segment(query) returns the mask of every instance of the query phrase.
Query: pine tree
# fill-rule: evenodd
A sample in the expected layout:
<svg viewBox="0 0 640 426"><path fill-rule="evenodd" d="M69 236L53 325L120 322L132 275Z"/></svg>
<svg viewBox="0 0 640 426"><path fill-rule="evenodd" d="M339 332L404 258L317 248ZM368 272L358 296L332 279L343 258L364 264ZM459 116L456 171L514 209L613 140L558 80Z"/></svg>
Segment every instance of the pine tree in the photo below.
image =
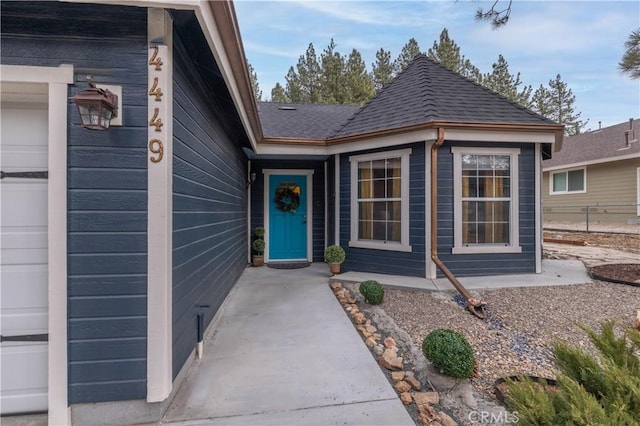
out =
<svg viewBox="0 0 640 426"><path fill-rule="evenodd" d="M532 96L531 105L531 109L537 113L545 117L550 118L552 114L552 107L550 101L550 94L548 89L541 84L536 90Z"/></svg>
<svg viewBox="0 0 640 426"><path fill-rule="evenodd" d="M640 79L640 28L639 28L631 32L628 39L625 43L625 51L619 64L619 68L623 73L628 74L631 79Z"/></svg>
<svg viewBox="0 0 640 426"><path fill-rule="evenodd" d="M289 102L289 100L286 95L285 89L279 84L281 83L277 83L271 91L271 102L283 102L281 103Z"/></svg>
<svg viewBox="0 0 640 426"><path fill-rule="evenodd" d="M365 62L363 60L359 51L355 49L353 49L347 60L345 67L345 76L347 97L344 103L363 104L371 98L374 94L374 86L370 76L367 71Z"/></svg>
<svg viewBox="0 0 640 426"><path fill-rule="evenodd" d="M390 52L380 48L376 53L376 62L372 64L371 78L373 82L375 90L378 91L388 83L393 77L393 65L390 58L391 56Z"/></svg>
<svg viewBox="0 0 640 426"><path fill-rule="evenodd" d="M346 98L345 77L344 73L345 63L344 58L340 53L335 50L336 45L332 37L329 45L323 51L321 55L320 89L322 102L327 103L344 103Z"/></svg>
<svg viewBox="0 0 640 426"><path fill-rule="evenodd" d="M305 54L305 55L300 56L297 66L297 75L300 86L301 98L300 102L313 103L319 103L321 98L320 87L320 69L314 47L312 43L310 43Z"/></svg>
<svg viewBox="0 0 640 426"><path fill-rule="evenodd" d="M247 61L247 66L249 74L252 89L254 97L256 101L260 101L262 98L262 91L259 86L257 75L252 65Z"/></svg>
<svg viewBox="0 0 640 426"><path fill-rule="evenodd" d="M477 82L481 82L482 78L480 71L463 55L460 54L460 48L449 36L447 28L443 28L439 38L439 42L434 41L433 46L427 52L428 57L438 62L447 68L465 77Z"/></svg>
<svg viewBox="0 0 640 426"><path fill-rule="evenodd" d="M418 43L415 38L411 38L403 47L398 57L394 62L393 66L394 72L396 75L406 68L408 65L415 57L421 53Z"/></svg>
<svg viewBox="0 0 640 426"><path fill-rule="evenodd" d="M531 86L526 86L520 89L522 83L519 72L515 76L510 73L508 64L504 57L500 54L497 62L492 64L492 72L485 74L482 78L482 84L486 87L519 104L527 108L532 104L530 99L532 90Z"/></svg>
<svg viewBox="0 0 640 426"><path fill-rule="evenodd" d="M299 103L303 102L303 96L301 84L299 77L292 66L291 66L285 78L286 84L285 94L287 99L291 102L295 103Z"/></svg>
<svg viewBox="0 0 640 426"><path fill-rule="evenodd" d="M535 92L532 98L532 107L535 112L555 122L565 126L565 134L570 136L581 133L587 123L579 119L582 113L576 113L574 108L575 100L575 96L569 88L567 84L561 80L560 74L558 74L555 79L550 80L547 88L541 85Z"/></svg>
<svg viewBox="0 0 640 426"><path fill-rule="evenodd" d="M570 135L575 135L580 133L587 123L580 120L581 113L576 113L574 109L575 97L565 82L562 81L559 73L554 80L550 80L548 84L549 85L550 103L552 107L552 114L550 118L556 122L565 125L565 134Z"/></svg>

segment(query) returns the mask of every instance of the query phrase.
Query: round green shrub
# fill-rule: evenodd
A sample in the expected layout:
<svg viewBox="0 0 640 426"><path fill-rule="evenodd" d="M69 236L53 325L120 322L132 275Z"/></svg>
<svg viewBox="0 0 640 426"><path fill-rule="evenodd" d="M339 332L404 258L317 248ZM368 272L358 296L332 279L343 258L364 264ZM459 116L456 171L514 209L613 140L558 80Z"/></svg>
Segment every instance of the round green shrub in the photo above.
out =
<svg viewBox="0 0 640 426"><path fill-rule="evenodd" d="M261 239L257 239L253 241L252 246L253 250L256 255L261 255L264 253L265 245L265 241Z"/></svg>
<svg viewBox="0 0 640 426"><path fill-rule="evenodd" d="M264 237L265 233L265 228L263 227L260 226L256 227L254 232L256 236L258 239L262 239Z"/></svg>
<svg viewBox="0 0 640 426"><path fill-rule="evenodd" d="M470 377L474 369L474 354L471 346L464 336L459 333L449 329L436 329L427 335L424 340L422 346L422 350L425 357L446 374L458 378L465 378Z"/></svg>
<svg viewBox="0 0 640 426"><path fill-rule="evenodd" d="M384 289L380 283L374 280L368 280L361 283L359 289L360 292L364 297L367 302L373 305L378 305L383 302L384 294Z"/></svg>
<svg viewBox="0 0 640 426"><path fill-rule="evenodd" d="M324 256L325 262L330 263L337 263L342 264L346 258L346 254L344 250L341 246L333 245L325 248Z"/></svg>

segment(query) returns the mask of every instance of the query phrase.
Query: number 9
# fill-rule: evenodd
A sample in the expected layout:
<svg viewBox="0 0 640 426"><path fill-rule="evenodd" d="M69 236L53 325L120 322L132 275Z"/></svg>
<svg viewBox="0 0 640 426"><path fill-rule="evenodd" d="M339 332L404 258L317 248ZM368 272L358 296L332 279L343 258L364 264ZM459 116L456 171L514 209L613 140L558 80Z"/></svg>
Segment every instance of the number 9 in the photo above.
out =
<svg viewBox="0 0 640 426"><path fill-rule="evenodd" d="M155 157L151 156L150 158L151 162L156 163L160 162L162 160L163 156L163 142L158 139L151 139L149 142L149 148L150 152L157 155L157 157Z"/></svg>

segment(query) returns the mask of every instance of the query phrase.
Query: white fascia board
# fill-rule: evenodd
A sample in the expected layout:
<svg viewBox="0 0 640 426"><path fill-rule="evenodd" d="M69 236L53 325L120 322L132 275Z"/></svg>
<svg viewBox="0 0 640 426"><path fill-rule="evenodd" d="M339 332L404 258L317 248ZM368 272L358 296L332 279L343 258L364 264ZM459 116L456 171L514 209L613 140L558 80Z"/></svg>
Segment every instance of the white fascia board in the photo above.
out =
<svg viewBox="0 0 640 426"><path fill-rule="evenodd" d="M0 65L0 74L2 82L40 83L57 84L57 83L66 84L73 84L73 65L63 64L56 68L52 67L26 66L10 65Z"/></svg>
<svg viewBox="0 0 640 426"><path fill-rule="evenodd" d="M512 142L525 143L544 143L555 144L555 134L551 132L547 133L534 132L500 131L477 130L459 129L450 129L445 126L446 132L446 140L461 141L501 142L514 143Z"/></svg>
<svg viewBox="0 0 640 426"><path fill-rule="evenodd" d="M561 165L543 168L543 171L546 172L567 169L577 168L592 165L620 161L637 158L640 158L640 152L620 156L610 157L587 161L572 163Z"/></svg>
<svg viewBox="0 0 640 426"><path fill-rule="evenodd" d="M259 155L328 155L327 148L326 146L310 145L305 146L304 144L260 144L257 151L254 152Z"/></svg>
<svg viewBox="0 0 640 426"><path fill-rule="evenodd" d="M159 8L185 10L192 10L201 7L202 1L200 0L58 0L62 2L77 3L99 4L106 5L116 5L140 7L153 8Z"/></svg>
<svg viewBox="0 0 640 426"><path fill-rule="evenodd" d="M195 13L212 52L227 86L248 136L254 152L257 148L257 139L252 127L242 100L238 86L233 75L232 69L219 32L212 13L207 1L201 1L199 7L195 9Z"/></svg>

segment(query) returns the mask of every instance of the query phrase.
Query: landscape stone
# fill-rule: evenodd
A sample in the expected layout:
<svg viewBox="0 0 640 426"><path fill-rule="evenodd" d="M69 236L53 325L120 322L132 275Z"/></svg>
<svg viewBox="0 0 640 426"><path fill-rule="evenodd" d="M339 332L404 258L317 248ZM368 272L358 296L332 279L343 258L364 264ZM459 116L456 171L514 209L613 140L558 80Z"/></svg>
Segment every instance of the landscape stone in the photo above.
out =
<svg viewBox="0 0 640 426"><path fill-rule="evenodd" d="M381 365L389 370L401 370L403 366L403 358L398 356L394 351L390 349L386 349L382 354L379 361Z"/></svg>
<svg viewBox="0 0 640 426"><path fill-rule="evenodd" d="M392 337L388 337L384 339L384 344L386 348L393 348L397 347L396 341Z"/></svg>
<svg viewBox="0 0 640 426"><path fill-rule="evenodd" d="M370 337L369 337L365 340L365 345L366 343L367 347L371 349L375 347L376 345L376 341Z"/></svg>
<svg viewBox="0 0 640 426"><path fill-rule="evenodd" d="M400 398L402 402L404 405L408 405L412 403L412 396L410 392L404 392L400 394Z"/></svg>
<svg viewBox="0 0 640 426"><path fill-rule="evenodd" d="M441 411L439 413L440 421L443 426L458 426L458 423L453 420L449 415Z"/></svg>
<svg viewBox="0 0 640 426"><path fill-rule="evenodd" d="M394 389L399 393L409 392L411 389L411 385L405 381L403 380L401 380L394 385Z"/></svg>
<svg viewBox="0 0 640 426"><path fill-rule="evenodd" d="M384 351L384 347L382 345L378 344L376 344L373 349L375 354L378 356L380 356L382 355Z"/></svg>
<svg viewBox="0 0 640 426"><path fill-rule="evenodd" d="M377 328L371 325L367 325L366 327L366 331L369 333L375 333L377 330Z"/></svg>
<svg viewBox="0 0 640 426"><path fill-rule="evenodd" d="M439 396L438 392L419 392L413 394L414 401L418 407L425 405L434 405L439 404Z"/></svg>
<svg viewBox="0 0 640 426"><path fill-rule="evenodd" d="M412 375L407 375L407 377L405 379L411 386L414 390L418 391L421 390L422 384Z"/></svg>
<svg viewBox="0 0 640 426"><path fill-rule="evenodd" d="M405 372L403 371L394 371L391 373L391 377L394 382L398 382L399 381L404 380L405 376Z"/></svg>
<svg viewBox="0 0 640 426"><path fill-rule="evenodd" d="M357 324L361 324L365 322L365 316L363 313L359 312L354 315L354 320Z"/></svg>
<svg viewBox="0 0 640 426"><path fill-rule="evenodd" d="M343 286L341 282L332 282L330 285L331 287L334 291L337 290L341 289Z"/></svg>

